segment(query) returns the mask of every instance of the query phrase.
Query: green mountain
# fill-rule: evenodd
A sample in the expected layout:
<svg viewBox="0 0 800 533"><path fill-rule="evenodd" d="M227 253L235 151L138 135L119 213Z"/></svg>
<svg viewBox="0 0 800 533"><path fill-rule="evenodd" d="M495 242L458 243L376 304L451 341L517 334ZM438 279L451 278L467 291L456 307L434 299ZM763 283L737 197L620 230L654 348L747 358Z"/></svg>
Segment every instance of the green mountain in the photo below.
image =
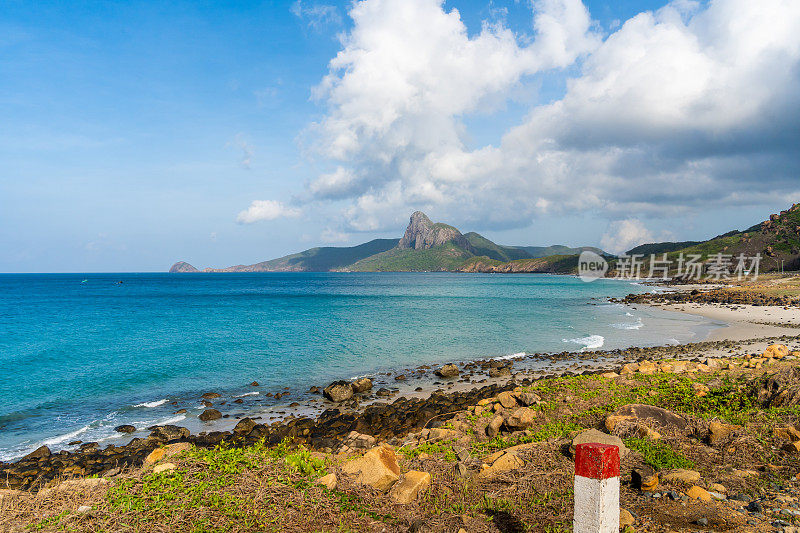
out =
<svg viewBox="0 0 800 533"><path fill-rule="evenodd" d="M578 255L583 249L601 250L594 248L569 248L561 245L546 247L523 247L499 245L475 232L463 234L455 227L442 223L434 223L423 213L418 211L412 214L402 239L377 239L354 247L321 247L250 265L237 265L221 269L207 268L202 272L275 272L298 271L480 271L485 268L489 271L515 271L545 272L574 270ZM171 268L169 272L197 272L193 266L185 262L178 262ZM552 260L541 260L543 254L553 255ZM515 263L508 267L499 266L507 263Z"/></svg>
<svg viewBox="0 0 800 533"><path fill-rule="evenodd" d="M554 245L552 246L544 247L524 246L519 248L527 253L530 258L540 258L554 256L562 256L579 255L584 251L591 251L600 255L607 253L597 247L569 247L561 245Z"/></svg>

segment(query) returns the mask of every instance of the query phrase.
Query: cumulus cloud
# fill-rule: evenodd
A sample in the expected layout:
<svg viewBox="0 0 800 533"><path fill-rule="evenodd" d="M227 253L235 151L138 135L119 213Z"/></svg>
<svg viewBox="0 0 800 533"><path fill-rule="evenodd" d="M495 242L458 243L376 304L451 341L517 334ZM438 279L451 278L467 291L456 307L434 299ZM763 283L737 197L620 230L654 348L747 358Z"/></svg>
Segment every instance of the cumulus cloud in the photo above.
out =
<svg viewBox="0 0 800 533"><path fill-rule="evenodd" d="M309 200L347 202L343 214L351 229L374 230L396 225L414 209L431 209L455 222L481 221L483 226L525 226L538 214L578 210L605 211L612 220L626 219L631 214L655 216L712 206L751 204L799 193L800 90L800 3L795 0L714 0L706 5L680 0L625 21L609 35L601 39L585 6L578 0L533 1L531 35L517 35L500 22L486 22L480 32L470 36L457 10L444 8L441 0L360 0L348 12L354 23L315 94L327 110L323 119L309 127L313 150L333 168L306 184ZM573 73L560 100L532 106L496 145L468 147L469 130L463 119L477 113L490 113L510 98L514 90L535 84L531 76L569 67Z"/></svg>
<svg viewBox="0 0 800 533"><path fill-rule="evenodd" d="M274 220L280 218L291 218L300 216L302 212L299 208L292 207L284 205L282 202L270 200L258 200L252 202L248 208L240 212L237 217L237 222L241 224L251 224L256 222Z"/></svg>
<svg viewBox="0 0 800 533"><path fill-rule="evenodd" d="M602 236L601 241L601 247L605 250L617 254L622 253L640 244L653 243L656 239L653 234L644 224L640 219L626 219L624 220L614 221L610 226L609 231Z"/></svg>

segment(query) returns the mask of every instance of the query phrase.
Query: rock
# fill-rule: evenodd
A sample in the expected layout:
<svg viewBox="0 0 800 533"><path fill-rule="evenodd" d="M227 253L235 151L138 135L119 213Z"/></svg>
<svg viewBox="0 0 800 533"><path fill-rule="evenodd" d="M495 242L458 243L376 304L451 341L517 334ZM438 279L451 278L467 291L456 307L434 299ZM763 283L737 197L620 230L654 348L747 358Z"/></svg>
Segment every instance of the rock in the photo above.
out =
<svg viewBox="0 0 800 533"><path fill-rule="evenodd" d="M719 493L725 494L727 491L726 487L718 483L713 483L709 485L710 489Z"/></svg>
<svg viewBox="0 0 800 533"><path fill-rule="evenodd" d="M505 417L504 422L507 427L513 430L519 430L526 429L534 425L536 421L536 411L526 407L522 407L517 409L509 415Z"/></svg>
<svg viewBox="0 0 800 533"><path fill-rule="evenodd" d="M620 528L624 528L628 526L632 526L635 522L633 515L630 512L623 508L620 508L619 523Z"/></svg>
<svg viewBox="0 0 800 533"><path fill-rule="evenodd" d="M145 459L143 464L147 465L155 463L159 461L164 458L165 454L165 448L157 448L148 454Z"/></svg>
<svg viewBox="0 0 800 533"><path fill-rule="evenodd" d="M502 416L497 415L489 423L486 428L486 435L492 438L496 436L499 432L503 424L504 420Z"/></svg>
<svg viewBox="0 0 800 533"><path fill-rule="evenodd" d="M504 366L505 367L494 368L490 368L488 373L489 377L493 378L497 378L510 375L511 371L510 367Z"/></svg>
<svg viewBox="0 0 800 533"><path fill-rule="evenodd" d="M353 478L355 482L371 486L381 491L385 492L389 490L393 484L397 482L400 476L400 471L394 450L386 445L382 445L374 448L365 453L362 457L346 462L342 466L342 472L346 475Z"/></svg>
<svg viewBox="0 0 800 533"><path fill-rule="evenodd" d="M658 369L657 365L652 362L648 361L644 361L639 364L638 372L642 374L651 375L657 373Z"/></svg>
<svg viewBox="0 0 800 533"><path fill-rule="evenodd" d="M709 432L707 437L708 443L712 445L718 442L740 428L741 427L722 423L716 420L712 420L709 425Z"/></svg>
<svg viewBox="0 0 800 533"><path fill-rule="evenodd" d="M51 488L47 488L39 491L36 496L37 498L47 498L54 493L75 493L93 489L99 486L110 483L106 478L79 478L66 480Z"/></svg>
<svg viewBox="0 0 800 533"><path fill-rule="evenodd" d="M173 471L176 467L176 465L172 463L161 463L163 464L156 465L153 469L153 473L156 474Z"/></svg>
<svg viewBox="0 0 800 533"><path fill-rule="evenodd" d="M636 428L637 435L641 438L645 438L651 440L659 440L661 437L660 433L659 433L648 426L642 424L638 424Z"/></svg>
<svg viewBox="0 0 800 533"><path fill-rule="evenodd" d="M518 392L513 394L519 404L526 407L536 404L541 401L540 397L534 393L530 392Z"/></svg>
<svg viewBox="0 0 800 533"><path fill-rule="evenodd" d="M82 505L78 507L77 512L77 513L81 514L85 514L91 511L93 507L86 505Z"/></svg>
<svg viewBox="0 0 800 533"><path fill-rule="evenodd" d="M362 393L371 390L373 386L372 379L364 377L353 382L351 385L354 393Z"/></svg>
<svg viewBox="0 0 800 533"><path fill-rule="evenodd" d="M614 431L617 425L622 422L637 422L660 429L672 429L684 432L688 427L688 421L684 418L668 410L649 405L641 404L629 404L621 407L613 413L607 416L606 421L606 426L609 431Z"/></svg>
<svg viewBox="0 0 800 533"><path fill-rule="evenodd" d="M260 385L259 384L257 381L254 381L250 383L250 386L256 387Z"/></svg>
<svg viewBox="0 0 800 533"><path fill-rule="evenodd" d="M658 486L659 482L659 477L656 473L646 477L642 479L640 483L640 487L642 491L653 491Z"/></svg>
<svg viewBox="0 0 800 533"><path fill-rule="evenodd" d="M785 440L792 442L800 441L800 432L793 426L788 426L786 427L777 427L773 429L773 437Z"/></svg>
<svg viewBox="0 0 800 533"><path fill-rule="evenodd" d="M691 499L695 499L700 500L706 502L710 502L712 499L711 495L704 489L698 486L692 486L685 494Z"/></svg>
<svg viewBox="0 0 800 533"><path fill-rule="evenodd" d="M785 357L789 355L789 351L788 347L782 344L773 344L768 346L763 355L765 357L777 358L781 358Z"/></svg>
<svg viewBox="0 0 800 533"><path fill-rule="evenodd" d="M324 397L333 402L340 402L348 400L353 397L353 388L350 383L340 380L332 383L323 390Z"/></svg>
<svg viewBox="0 0 800 533"><path fill-rule="evenodd" d="M201 413L198 418L202 421L211 421L216 420L222 418L222 414L218 410L214 409L208 409Z"/></svg>
<svg viewBox="0 0 800 533"><path fill-rule="evenodd" d="M569 449L570 454L574 456L576 447L578 444L589 443L598 443L608 445L613 445L618 446L620 458L624 458L627 454L628 450L620 438L615 436L604 433L596 429L589 429L580 433L572 439Z"/></svg>
<svg viewBox="0 0 800 533"><path fill-rule="evenodd" d="M510 409L514 408L518 406L517 401L515 397L511 391L505 391L498 394L497 399L500 404L506 409Z"/></svg>
<svg viewBox="0 0 800 533"><path fill-rule="evenodd" d="M391 487L389 495L394 501L400 504L407 504L413 502L421 492L423 492L430 486L431 476L428 472L416 471L412 470L403 475L402 479Z"/></svg>
<svg viewBox="0 0 800 533"><path fill-rule="evenodd" d="M323 486L329 490L335 490L337 486L337 478L334 473L330 473L317 479L315 483Z"/></svg>
<svg viewBox="0 0 800 533"><path fill-rule="evenodd" d="M26 461L30 460L35 459L47 458L51 456L51 452L47 446L41 446L32 452L24 456L20 461Z"/></svg>
<svg viewBox="0 0 800 533"><path fill-rule="evenodd" d="M121 433L131 433L136 431L136 430L135 426L125 424L127 425L121 425L114 428L114 431Z"/></svg>
<svg viewBox="0 0 800 533"><path fill-rule="evenodd" d="M221 395L217 393L209 392L202 394L201 398L208 400L209 400L221 397Z"/></svg>
<svg viewBox="0 0 800 533"><path fill-rule="evenodd" d="M755 500L751 502L745 507L748 512L755 513L761 513L763 512L763 508L761 504L758 500Z"/></svg>
<svg viewBox="0 0 800 533"><path fill-rule="evenodd" d="M351 431L343 441L343 445L355 449L370 449L374 447L376 443L376 440L374 436L359 433L355 431Z"/></svg>
<svg viewBox="0 0 800 533"><path fill-rule="evenodd" d="M161 426L153 426L150 437L162 442L168 442L176 440L185 439L189 438L191 434L188 428L181 427L173 425L165 425Z"/></svg>
<svg viewBox="0 0 800 533"><path fill-rule="evenodd" d="M677 469L666 473L662 473L661 477L662 481L687 484L693 484L697 482L701 479L700 473L695 471L683 469Z"/></svg>
<svg viewBox="0 0 800 533"><path fill-rule="evenodd" d="M486 479L491 479L502 473L521 468L524 466L524 461L518 457L517 453L511 452L507 452L497 459L490 465L484 464L478 476L479 478Z"/></svg>
<svg viewBox="0 0 800 533"><path fill-rule="evenodd" d="M458 376L460 372L457 366L453 364L447 364L436 370L435 375L445 378L452 378Z"/></svg>
<svg viewBox="0 0 800 533"><path fill-rule="evenodd" d="M233 430L234 435L246 435L250 433L257 424L255 421L250 418L242 418L236 425Z"/></svg>
<svg viewBox="0 0 800 533"><path fill-rule="evenodd" d="M192 445L188 442L180 442L167 445L163 448L164 452L164 458L169 458L174 456L183 452L189 451Z"/></svg>

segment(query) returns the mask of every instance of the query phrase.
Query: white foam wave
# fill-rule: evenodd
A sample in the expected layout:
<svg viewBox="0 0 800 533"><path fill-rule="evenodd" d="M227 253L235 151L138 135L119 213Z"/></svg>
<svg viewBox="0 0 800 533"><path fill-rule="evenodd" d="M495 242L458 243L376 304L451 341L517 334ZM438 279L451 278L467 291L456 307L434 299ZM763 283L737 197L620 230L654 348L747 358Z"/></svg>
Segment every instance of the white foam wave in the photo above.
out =
<svg viewBox="0 0 800 533"><path fill-rule="evenodd" d="M528 355L524 352L519 352L517 353L500 356L493 358L493 360L507 360L526 357L524 356Z"/></svg>
<svg viewBox="0 0 800 533"><path fill-rule="evenodd" d="M583 345L582 351L587 351L596 350L600 348L604 345L605 338L600 335L587 335L589 336L572 339L561 339L565 342L569 342L578 344Z"/></svg>
<svg viewBox="0 0 800 533"><path fill-rule="evenodd" d="M234 397L240 398L238 397L243 397L259 395L261 393L257 391L253 391L255 392L251 392L245 393Z"/></svg>
<svg viewBox="0 0 800 533"><path fill-rule="evenodd" d="M132 407L139 408L152 408L160 406L168 402L167 398L151 402L145 402L138 404L133 405Z"/></svg>
<svg viewBox="0 0 800 533"><path fill-rule="evenodd" d="M634 323L621 323L611 324L611 328L612 327L616 329L631 330L639 330L644 325L640 317L637 317L637 321Z"/></svg>

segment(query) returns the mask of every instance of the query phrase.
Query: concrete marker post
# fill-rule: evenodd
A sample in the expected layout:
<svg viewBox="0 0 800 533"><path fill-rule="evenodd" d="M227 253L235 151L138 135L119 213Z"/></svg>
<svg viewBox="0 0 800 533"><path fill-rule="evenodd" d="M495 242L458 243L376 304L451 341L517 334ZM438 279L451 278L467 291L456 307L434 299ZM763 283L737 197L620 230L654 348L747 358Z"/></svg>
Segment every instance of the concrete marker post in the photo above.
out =
<svg viewBox="0 0 800 533"><path fill-rule="evenodd" d="M574 514L573 527L574 533L619 533L619 485L620 465L619 450L617 446L597 443L585 443L576 445L574 491Z"/></svg>

